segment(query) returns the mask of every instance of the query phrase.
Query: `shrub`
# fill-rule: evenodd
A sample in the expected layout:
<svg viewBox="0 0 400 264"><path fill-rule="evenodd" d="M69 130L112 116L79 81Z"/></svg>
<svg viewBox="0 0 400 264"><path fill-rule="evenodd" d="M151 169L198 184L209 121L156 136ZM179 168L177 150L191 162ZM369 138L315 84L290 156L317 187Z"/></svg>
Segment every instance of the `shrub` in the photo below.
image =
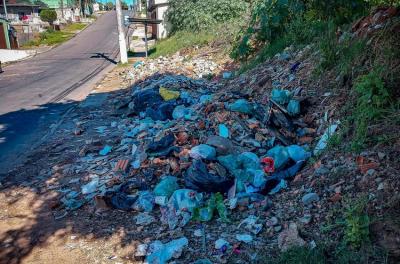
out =
<svg viewBox="0 0 400 264"><path fill-rule="evenodd" d="M40 12L40 17L42 21L47 22L51 25L53 24L53 23L57 18L57 14L55 10L51 9L45 9Z"/></svg>
<svg viewBox="0 0 400 264"><path fill-rule="evenodd" d="M209 29L219 23L241 16L246 11L248 4L243 0L170 0L167 16L169 22L171 25L171 32L174 33L181 30L196 31L207 29Z"/></svg>

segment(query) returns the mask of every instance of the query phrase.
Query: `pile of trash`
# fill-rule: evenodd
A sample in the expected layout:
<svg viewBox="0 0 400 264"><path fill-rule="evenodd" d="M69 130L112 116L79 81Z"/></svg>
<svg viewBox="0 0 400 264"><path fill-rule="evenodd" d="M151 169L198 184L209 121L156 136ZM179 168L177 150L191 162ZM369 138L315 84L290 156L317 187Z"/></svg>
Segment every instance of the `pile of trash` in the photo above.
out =
<svg viewBox="0 0 400 264"><path fill-rule="evenodd" d="M143 61L138 61L134 63L132 68L128 72L128 77L134 82L141 80L145 78L154 74L167 73L175 73L179 72L184 75L190 77L198 79L199 78L208 78L214 75L219 73L222 69L219 65L212 60L207 57L200 57L190 58L187 56L183 56L178 53L174 55L169 57L160 57L156 59L150 61L146 63Z"/></svg>
<svg viewBox="0 0 400 264"><path fill-rule="evenodd" d="M279 83L274 83L272 91L265 97L256 99L237 91L223 88L221 83L210 82L203 79L193 79L183 75L155 74L146 80L137 82L129 93L114 99L113 121L94 128L95 137L86 141L79 153L80 157L72 169L75 174L83 173L88 174L87 181L82 185L79 178L69 181L79 187L61 190L63 207L68 211L75 210L88 203L94 205L97 212L112 208L125 211L140 212L135 218L136 224L145 226L159 221L171 230L184 227L190 222L208 222L216 218L225 223L231 223L230 216L239 208L267 208L271 205L268 197L288 188L288 184L304 166L311 155L317 155L326 147L328 139L335 131L337 124L332 125L321 138L315 148L310 147L316 132L314 119L307 118L307 100L301 96L301 89L284 90ZM188 242L186 236L165 244L159 241L140 246L138 256L146 257L149 263L165 263L170 259L179 255ZM247 232L236 236L237 242L250 243L264 228L253 214L240 223ZM216 242L216 247L223 255L230 246L222 240ZM76 121L76 135L87 133L84 128L84 120ZM225 73L226 83L233 82L232 73ZM153 67L149 64L135 64L134 68ZM295 76L298 65L292 65L291 75ZM62 168L67 175L69 168Z"/></svg>

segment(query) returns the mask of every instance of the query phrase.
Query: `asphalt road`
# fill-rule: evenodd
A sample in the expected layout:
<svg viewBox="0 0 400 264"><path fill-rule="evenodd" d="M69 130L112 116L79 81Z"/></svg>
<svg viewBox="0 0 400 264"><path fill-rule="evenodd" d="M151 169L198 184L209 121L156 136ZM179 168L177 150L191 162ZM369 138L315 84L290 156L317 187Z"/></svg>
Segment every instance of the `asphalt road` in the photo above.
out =
<svg viewBox="0 0 400 264"><path fill-rule="evenodd" d="M101 16L95 22L69 41L47 52L38 55L30 59L13 64L4 68L4 72L0 74L0 172L7 170L21 156L45 134L51 124L57 121L73 103L73 101L83 97L89 92L87 83L99 77L99 73L116 62L114 60L118 53L118 36L116 14L114 10Z"/></svg>

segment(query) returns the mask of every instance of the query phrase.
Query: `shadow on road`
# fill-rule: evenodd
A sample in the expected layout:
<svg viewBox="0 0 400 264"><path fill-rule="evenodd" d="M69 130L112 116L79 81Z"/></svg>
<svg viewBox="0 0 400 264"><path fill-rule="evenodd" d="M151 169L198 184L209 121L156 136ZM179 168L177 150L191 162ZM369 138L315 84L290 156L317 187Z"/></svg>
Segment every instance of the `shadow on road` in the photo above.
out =
<svg viewBox="0 0 400 264"><path fill-rule="evenodd" d="M89 58L103 58L108 61L114 64L117 64L117 60L116 62L115 60L110 58L110 57L105 54L107 53L95 53L95 55L93 55Z"/></svg>

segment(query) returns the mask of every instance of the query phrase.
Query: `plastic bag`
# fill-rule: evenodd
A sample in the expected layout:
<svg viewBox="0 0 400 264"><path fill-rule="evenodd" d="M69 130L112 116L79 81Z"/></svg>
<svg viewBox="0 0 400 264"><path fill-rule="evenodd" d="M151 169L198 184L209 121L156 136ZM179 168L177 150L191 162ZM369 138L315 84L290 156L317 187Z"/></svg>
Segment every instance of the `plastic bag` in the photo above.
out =
<svg viewBox="0 0 400 264"><path fill-rule="evenodd" d="M293 145L286 147L287 150L290 158L294 161L297 162L302 160L306 160L311 157L311 153L305 151L304 148L301 147L297 145Z"/></svg>
<svg viewBox="0 0 400 264"><path fill-rule="evenodd" d="M164 100L164 101L168 101L178 99L180 97L180 93L177 91L170 90L165 88L161 86L159 89L159 93Z"/></svg>
<svg viewBox="0 0 400 264"><path fill-rule="evenodd" d="M219 136L223 137L224 138L229 138L229 131L228 127L224 124L219 124L218 129Z"/></svg>
<svg viewBox="0 0 400 264"><path fill-rule="evenodd" d="M185 175L185 187L202 192L213 193L217 192L226 193L233 184L233 180L220 177L220 176L209 173L205 164L200 160L194 160L191 166L187 171Z"/></svg>
<svg viewBox="0 0 400 264"><path fill-rule="evenodd" d="M227 216L227 210L223 202L223 196L219 193L216 194L212 194L207 202L206 207L200 208L196 208L194 212L193 217L196 221L197 220L205 222L209 221L213 218L214 212L216 209L222 221L226 222L230 222Z"/></svg>
<svg viewBox="0 0 400 264"><path fill-rule="evenodd" d="M299 113L300 115L300 102L297 100L291 99L293 100L290 100L287 107L287 112L288 110L289 115L294 116L298 115Z"/></svg>
<svg viewBox="0 0 400 264"><path fill-rule="evenodd" d="M269 157L273 158L276 171L277 170L278 170L285 166L289 160L289 154L286 148L287 147L285 147L278 145L268 151L266 156Z"/></svg>
<svg viewBox="0 0 400 264"><path fill-rule="evenodd" d="M216 156L216 152L215 148L205 144L200 144L200 145L193 147L190 151L190 157L194 158L195 159L199 159L214 160Z"/></svg>
<svg viewBox="0 0 400 264"><path fill-rule="evenodd" d="M151 264L165 264L171 259L175 257L179 257L180 256L182 251L188 244L188 240L186 237L182 237L182 238L174 240L171 241L165 244L164 244L160 241L156 241L151 244L149 248L149 249L152 253L148 256L146 257L146 261L144 262Z"/></svg>
<svg viewBox="0 0 400 264"><path fill-rule="evenodd" d="M135 209L139 211L151 212L153 210L154 206L154 194L149 191L143 191L139 193L139 196L134 206Z"/></svg>
<svg viewBox="0 0 400 264"><path fill-rule="evenodd" d="M254 105L246 100L244 99L238 99L238 100L231 104L226 107L229 110L234 112L238 112L248 114L252 114L254 110Z"/></svg>
<svg viewBox="0 0 400 264"><path fill-rule="evenodd" d="M167 176L163 178L160 183L157 184L154 190L154 194L157 196L164 196L169 198L173 193L173 192L179 188L177 181L177 178L172 176Z"/></svg>
<svg viewBox="0 0 400 264"><path fill-rule="evenodd" d="M291 93L287 90L273 89L271 93L271 98L276 102L282 105L287 104L289 101L291 97Z"/></svg>
<svg viewBox="0 0 400 264"><path fill-rule="evenodd" d="M152 120L156 121L161 120L159 121L171 120L173 117L173 112L176 104L173 102L167 102L163 103L160 103L159 105L147 108L146 109L146 116L150 117Z"/></svg>

